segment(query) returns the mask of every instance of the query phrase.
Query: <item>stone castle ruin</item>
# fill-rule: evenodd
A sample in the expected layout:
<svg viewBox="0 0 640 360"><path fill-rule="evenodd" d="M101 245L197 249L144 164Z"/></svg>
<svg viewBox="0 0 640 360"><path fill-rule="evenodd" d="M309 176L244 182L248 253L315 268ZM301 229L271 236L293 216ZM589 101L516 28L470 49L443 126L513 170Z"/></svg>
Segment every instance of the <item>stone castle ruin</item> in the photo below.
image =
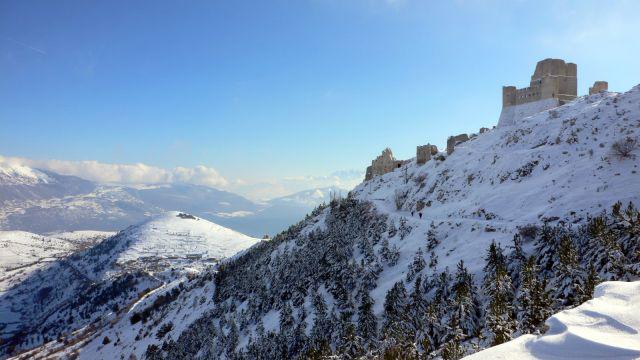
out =
<svg viewBox="0 0 640 360"><path fill-rule="evenodd" d="M514 86L503 86L502 93L502 110L497 127L513 125L517 123L522 119L543 111L560 106L577 98L577 65L560 59L547 58L538 62L532 76L528 87L518 89ZM367 167L365 181L370 180L376 176L382 175L402 166L406 161L396 160L388 147L372 162L372 166ZM425 164L438 154L438 148L434 145L427 144L416 147L416 161L417 165ZM450 136L447 140L446 154L451 156L456 146L473 138L478 135L461 134L454 136ZM589 96L608 90L608 83L604 81L596 81L593 86L589 88ZM491 130L482 126L479 135Z"/></svg>
<svg viewBox="0 0 640 360"><path fill-rule="evenodd" d="M589 88L589 95L593 95L608 90L608 83L605 81L595 81L593 86Z"/></svg>
<svg viewBox="0 0 640 360"><path fill-rule="evenodd" d="M528 87L518 89L514 86L503 86L502 93L503 102L501 114L498 123L498 127L516 124L522 119L533 115L542 111L551 109L573 100L577 97L577 65L560 59L547 58L538 62ZM596 81L589 91L589 95L608 90L608 83L604 81Z"/></svg>
<svg viewBox="0 0 640 360"><path fill-rule="evenodd" d="M385 174L392 171L397 168L401 167L401 165L405 162L401 160L396 160L390 148L387 148L382 151L382 154L372 161L371 166L367 167L365 177L365 181L373 179L373 177Z"/></svg>
<svg viewBox="0 0 640 360"><path fill-rule="evenodd" d="M498 127L512 125L524 117L565 104L577 97L577 65L573 63L567 63L563 60L549 58L538 62L528 87L518 89L514 86L503 86L502 95L503 100L502 111L498 123Z"/></svg>
<svg viewBox="0 0 640 360"><path fill-rule="evenodd" d="M416 151L416 161L418 165L420 165L424 164L431 159L432 156L437 154L438 150L436 145L427 144L425 145L417 146Z"/></svg>

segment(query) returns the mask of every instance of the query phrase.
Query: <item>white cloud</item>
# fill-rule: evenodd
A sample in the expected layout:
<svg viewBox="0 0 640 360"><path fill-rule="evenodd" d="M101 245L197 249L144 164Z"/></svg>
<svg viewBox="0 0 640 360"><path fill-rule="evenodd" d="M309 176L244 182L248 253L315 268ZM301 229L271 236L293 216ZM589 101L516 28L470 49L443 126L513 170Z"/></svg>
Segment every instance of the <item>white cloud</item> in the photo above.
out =
<svg viewBox="0 0 640 360"><path fill-rule="evenodd" d="M168 169L147 165L142 163L130 164L123 164L103 163L92 160L80 161L58 160L38 160L14 157L0 157L0 165L22 165L52 171L60 174L77 176L89 180L102 183L133 184L156 184L182 182L213 187L224 187L228 185L228 181L218 173L216 169L200 165L192 168L180 167Z"/></svg>
<svg viewBox="0 0 640 360"><path fill-rule="evenodd" d="M208 186L214 188L223 189L234 192L254 200L266 200L289 195L301 191L320 188L333 187L349 190L361 182L364 176L364 172L353 170L336 172L325 176L294 176L277 179L237 179L229 180L224 177L214 168L201 165L193 167L183 167L179 166L172 169L167 169L141 163L129 164L104 163L93 160L78 161L62 160L39 160L17 157L6 157L0 156L0 166L26 166L55 172L64 175L72 175L95 182L119 184L138 187L174 183L185 183Z"/></svg>

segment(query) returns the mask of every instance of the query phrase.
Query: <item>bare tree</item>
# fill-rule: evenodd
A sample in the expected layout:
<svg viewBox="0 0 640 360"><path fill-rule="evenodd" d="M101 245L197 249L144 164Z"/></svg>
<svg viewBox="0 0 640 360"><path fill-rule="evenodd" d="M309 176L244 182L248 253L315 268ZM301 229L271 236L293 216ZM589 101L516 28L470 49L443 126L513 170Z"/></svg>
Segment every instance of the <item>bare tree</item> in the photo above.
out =
<svg viewBox="0 0 640 360"><path fill-rule="evenodd" d="M637 138L625 137L627 138L621 139L616 141L612 144L611 149L614 155L615 155L621 159L629 158L633 158L636 156L632 153L640 147L640 145Z"/></svg>

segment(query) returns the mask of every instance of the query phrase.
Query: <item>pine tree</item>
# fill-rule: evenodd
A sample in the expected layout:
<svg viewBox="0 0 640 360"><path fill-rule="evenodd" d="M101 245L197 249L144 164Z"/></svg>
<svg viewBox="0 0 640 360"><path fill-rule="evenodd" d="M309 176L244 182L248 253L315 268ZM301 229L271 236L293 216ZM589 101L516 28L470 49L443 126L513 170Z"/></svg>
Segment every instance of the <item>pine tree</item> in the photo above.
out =
<svg viewBox="0 0 640 360"><path fill-rule="evenodd" d="M511 276L514 288L520 288L520 275L524 262L527 260L522 247L522 237L518 234L514 234L513 239L512 250L507 259L508 265L509 275Z"/></svg>
<svg viewBox="0 0 640 360"><path fill-rule="evenodd" d="M373 312L373 300L370 296L368 291L365 290L360 293L360 304L358 307L358 322L357 333L364 341L365 344L377 338L377 320Z"/></svg>
<svg viewBox="0 0 640 360"><path fill-rule="evenodd" d="M454 316L457 316L459 325L466 336L476 336L480 329L480 320L481 316L480 311L479 302L477 298L476 289L473 280L473 276L469 273L462 260L458 263L453 286L454 298L452 310Z"/></svg>
<svg viewBox="0 0 640 360"><path fill-rule="evenodd" d="M394 339L399 342L403 342L405 338L407 326L406 317L407 293L402 281L399 281L388 291L385 297L384 308L385 319L384 328L384 333L385 337Z"/></svg>
<svg viewBox="0 0 640 360"><path fill-rule="evenodd" d="M460 359L464 356L465 352L462 342L465 336L462 329L461 329L459 320L457 315L454 314L451 318L450 323L448 327L448 332L445 343L443 347L441 355L444 360L456 360Z"/></svg>
<svg viewBox="0 0 640 360"><path fill-rule="evenodd" d="M427 233L427 249L428 251L432 251L438 246L440 242L437 238L437 235L435 229L435 225L433 221L430 223L430 227Z"/></svg>
<svg viewBox="0 0 640 360"><path fill-rule="evenodd" d="M423 253L422 248L418 248L414 256L413 262L409 266L406 278L408 282L413 281L415 275L421 272L425 268L426 264Z"/></svg>
<svg viewBox="0 0 640 360"><path fill-rule="evenodd" d="M580 302L584 302L589 300L593 298L593 294L595 289L595 286L601 282L601 280L598 275L592 263L590 263L588 271L587 276L584 283L583 290L582 299L581 297Z"/></svg>
<svg viewBox="0 0 640 360"><path fill-rule="evenodd" d="M355 326L350 322L344 326L344 329L339 350L340 355L346 359L356 359L363 355L365 351L362 339L356 333Z"/></svg>
<svg viewBox="0 0 640 360"><path fill-rule="evenodd" d="M438 262L438 258L436 254L432 251L430 254L429 267L431 269L435 269L437 266Z"/></svg>
<svg viewBox="0 0 640 360"><path fill-rule="evenodd" d="M519 326L519 330L523 333L534 333L540 331L546 319L552 313L552 305L549 292L546 290L547 280L539 280L538 269L534 256L527 258L522 268L521 275L521 285L518 298L518 304L520 317Z"/></svg>
<svg viewBox="0 0 640 360"><path fill-rule="evenodd" d="M493 335L492 345L497 345L510 340L515 327L515 322L513 316L513 291L510 277L509 277L504 256L500 247L493 241L487 252L485 270L484 287L485 293L490 299L486 314L486 321L488 329Z"/></svg>
<svg viewBox="0 0 640 360"><path fill-rule="evenodd" d="M311 331L311 338L314 343L319 344L325 342L328 344L330 340L331 328L329 319L328 314L327 306L325 302L323 297L318 293L314 291L313 298L314 316L314 324Z"/></svg>
<svg viewBox="0 0 640 360"><path fill-rule="evenodd" d="M412 229L412 228L408 223L406 218L401 216L400 221L400 225L398 229L399 234L401 240L411 233Z"/></svg>
<svg viewBox="0 0 640 360"><path fill-rule="evenodd" d="M577 304L583 293L581 272L579 268L579 259L577 251L571 238L568 234L561 237L558 248L557 261L553 268L555 269L557 280L555 287L559 292L561 301L563 306L572 306Z"/></svg>

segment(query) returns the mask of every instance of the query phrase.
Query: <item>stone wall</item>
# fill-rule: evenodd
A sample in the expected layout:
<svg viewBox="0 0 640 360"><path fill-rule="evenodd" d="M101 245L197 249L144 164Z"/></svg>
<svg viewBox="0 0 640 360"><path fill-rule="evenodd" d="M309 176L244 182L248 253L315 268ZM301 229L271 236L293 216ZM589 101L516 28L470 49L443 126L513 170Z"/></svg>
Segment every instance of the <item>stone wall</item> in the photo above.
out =
<svg viewBox="0 0 640 360"><path fill-rule="evenodd" d="M577 98L577 65L572 63L567 63L563 60L550 58L538 62L534 73L531 77L530 85L524 88L518 89L514 86L503 86L503 108L551 98L558 99L560 105Z"/></svg>
<svg viewBox="0 0 640 360"><path fill-rule="evenodd" d="M392 152L390 148L386 148L386 149L382 151L382 154L372 161L371 166L367 167L365 177L365 181L371 180L376 176L382 175L392 171L395 169L400 167L404 162L400 160L395 159Z"/></svg>
<svg viewBox="0 0 640 360"><path fill-rule="evenodd" d="M599 93L608 90L608 82L604 81L595 81L593 86L589 88L589 95L591 95Z"/></svg>
<svg viewBox="0 0 640 360"><path fill-rule="evenodd" d="M418 165L421 165L425 163L431 159L431 156L437 154L438 151L437 146L429 144L425 144L427 145L417 146L416 153L416 161Z"/></svg>
<svg viewBox="0 0 640 360"><path fill-rule="evenodd" d="M449 155L454 152L454 149L457 144L464 142L469 140L469 136L466 134L459 134L461 135L451 136L447 139L447 154Z"/></svg>

